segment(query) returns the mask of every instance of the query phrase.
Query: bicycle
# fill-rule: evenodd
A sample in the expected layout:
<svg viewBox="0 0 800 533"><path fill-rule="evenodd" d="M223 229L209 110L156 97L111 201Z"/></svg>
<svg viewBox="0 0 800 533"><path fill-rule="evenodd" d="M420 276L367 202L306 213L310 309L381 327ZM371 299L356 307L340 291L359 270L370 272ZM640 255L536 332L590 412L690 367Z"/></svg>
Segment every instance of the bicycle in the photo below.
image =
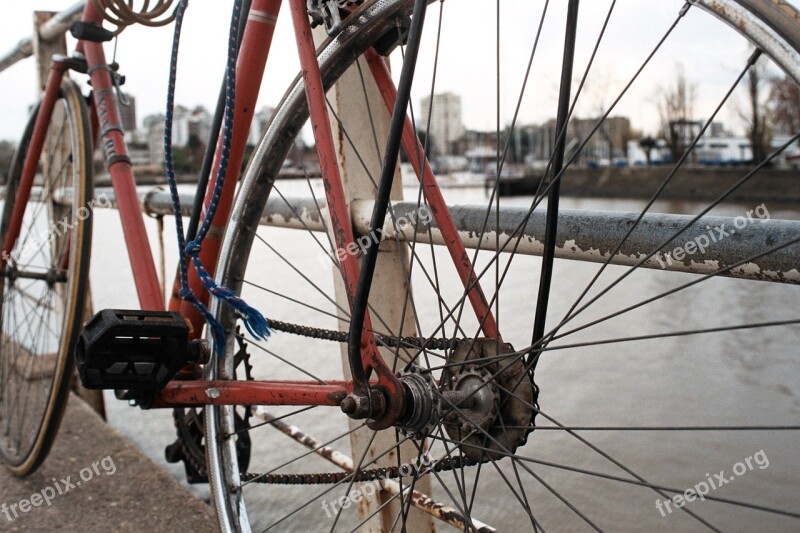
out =
<svg viewBox="0 0 800 533"><path fill-rule="evenodd" d="M187 231L177 223L181 260L169 302L165 304L145 230L113 92L121 81L115 66L108 65L101 45L115 36L102 22L167 24L172 2L160 1L147 12L133 13L125 2L91 0L71 32L79 39L75 55L54 58L42 102L25 130L9 176L0 234L4 235L1 453L14 474L28 475L45 460L63 412L75 361L86 387L114 389L144 408L173 408L182 438L173 458L184 460L190 481L208 481L221 530L307 527L327 515L326 528L432 529L434 518L463 530L521 527L604 527L605 521L552 486L541 474L545 467L637 488L638 506L623 517L630 523L661 520L651 502L670 500L687 480L655 482L582 435L580 431L712 432L690 443L718 444L734 431L768 431L778 441L800 427L784 421L763 425L583 426L562 424L539 400L547 375L537 364L551 352L570 355L582 349L615 346L607 358L625 364L641 357L635 343L680 338L680 353L708 351L696 336L743 344L742 331L777 327L776 351L792 351L799 321L763 305L756 320L666 331L641 328L627 336L628 323L613 320L649 303L652 316L670 311L659 300L710 279L696 291L696 306L721 289L737 295L732 277L784 283L760 289L788 310L792 307L800 234L794 221L761 221L753 239L726 240L691 259L687 243L735 219L706 216L728 196L757 197L750 180L800 138L797 132L691 215L669 218L649 213L738 85L764 53L795 80L800 79L800 14L783 2L699 0L676 5L672 22L626 87L576 145L567 146L568 126L617 2L610 2L585 71L574 71L579 2L567 2L561 72L547 171L537 178L531 206L501 205L498 192L513 138L502 134L500 4L496 4L496 147L487 203L476 209L448 205L427 157L434 140L417 138L418 119L409 103L412 84L425 69L416 65L422 45L434 50L425 132L431 130L437 70L456 63L439 62L444 5L439 1L436 31L422 40L428 2L417 0L351 2L288 0L303 72L286 92L237 184L252 114L282 1L234 2L225 90L216 116L221 124L209 147ZM731 25L758 48L732 79L713 114L689 137L639 213L590 216L558 208L566 172L670 34L701 7ZM77 216L73 227L41 241L37 234L92 203L92 153L100 145L114 185L141 310L103 310L83 325L92 218ZM323 186L303 177L311 199L292 201L275 184L285 159L297 154L296 138L308 119L313 127ZM584 311L640 267L694 273L656 283L656 295L600 316ZM800 514L778 494L773 504L708 493L704 498L771 518L774 527L788 527ZM286 266L282 275L298 274L307 284L289 289L268 287L260 264L249 261L257 244ZM714 529L735 527L740 516L674 504L674 521ZM333 296L320 286L319 272L298 269L288 254L300 248L323 251L334 274ZM573 301L560 298L566 280L553 277L554 266L581 278L556 258L599 263ZM548 4L537 14L519 92L512 92L511 133L518 121ZM331 365L295 352L279 356L275 345L324 352L332 342L342 343L344 377L327 378ZM419 182L415 201L401 204L397 169L401 148ZM590 467L566 465L553 452L567 453L564 435L593 450ZM263 216L306 231L279 251L280 238L258 229ZM606 322L626 335L586 340L585 330ZM344 433L325 424L331 413L322 406L339 407L351 425ZM66 72L88 73L93 90L87 100ZM396 86L383 58L391 54L404 60ZM286 336L264 343L268 328L313 339L301 344ZM527 315L527 324L503 331L500 316ZM324 27L330 36L315 49L310 23ZM664 263L664 252L684 242L684 257ZM278 448L269 438L281 432L299 446ZM596 286L602 272L622 273L605 288ZM481 496L500 487L511 505ZM177 46L185 0L175 10ZM594 507L598 495L571 487ZM335 442L349 439L353 454L341 453ZM546 496L553 500L545 517L536 509ZM526 306L519 296L526 289L537 303ZM547 441L551 456L531 454ZM605 473L606 460L620 470ZM652 359L666 360L665 347ZM311 425L324 436L301 430ZM512 295L500 298L504 283ZM546 200L546 213L534 212ZM271 310L266 320L256 309Z"/></svg>

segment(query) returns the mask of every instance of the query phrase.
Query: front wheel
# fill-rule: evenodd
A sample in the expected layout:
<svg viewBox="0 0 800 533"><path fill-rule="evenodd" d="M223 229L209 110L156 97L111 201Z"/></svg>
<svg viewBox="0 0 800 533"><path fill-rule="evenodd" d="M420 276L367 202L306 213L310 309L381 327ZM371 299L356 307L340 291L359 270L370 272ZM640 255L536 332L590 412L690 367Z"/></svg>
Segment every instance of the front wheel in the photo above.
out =
<svg viewBox="0 0 800 533"><path fill-rule="evenodd" d="M44 461L56 436L68 397L74 361L73 351L82 321L87 285L91 239L91 215L93 190L91 164L92 146L86 102L76 84L65 78L48 127L47 136L22 223L20 234L4 265L0 286L2 297L0 305L0 452L12 472L21 476L31 473ZM6 188L0 236L5 239L15 202L17 190L38 110L31 117L13 160Z"/></svg>

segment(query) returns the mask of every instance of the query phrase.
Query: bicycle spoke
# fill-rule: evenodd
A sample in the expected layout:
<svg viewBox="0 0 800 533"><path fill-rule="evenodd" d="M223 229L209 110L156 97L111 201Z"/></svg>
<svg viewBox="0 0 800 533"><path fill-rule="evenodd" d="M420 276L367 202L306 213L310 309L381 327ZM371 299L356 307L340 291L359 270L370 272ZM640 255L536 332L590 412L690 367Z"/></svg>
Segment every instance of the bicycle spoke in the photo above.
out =
<svg viewBox="0 0 800 533"><path fill-rule="evenodd" d="M375 281L356 316L366 307L382 360L405 386L397 423L378 433L334 408L274 406L253 408L254 424L241 425L242 406L219 407L205 440L218 443L216 481L231 528L246 514L253 530L295 529L413 531L436 521L431 504L451 514L447 523L463 530L613 529L620 522L648 525L660 519L635 503L681 495L675 475L698 469L714 445L725 458L754 443L782 450L769 455L775 465L793 458L786 443L800 427L792 413L795 366L792 349L800 335L800 320L791 309L797 287L754 282L754 270L791 257L800 242L787 221L763 226L764 242L736 235L719 254L705 251L698 264L658 270L651 258L693 231L713 209L724 214L750 198L772 198L767 219L795 218L794 203L782 165L795 153L800 134L784 126L768 151L749 163L745 141L732 137L719 142L742 145L739 166L708 166L723 121L735 114L737 96L755 68L777 56L769 38L783 28L765 23L766 2L748 22L761 23L749 36L757 51L725 72L709 60L713 20L703 10L721 15L716 3L641 6L612 0L601 3L548 1L453 5L430 2L419 56L402 130L402 189L376 183L397 168L386 166L387 117L394 117L392 85L412 60L405 43L414 0L359 3L331 40L317 39L324 96L315 101L333 130L329 145L306 150L302 141L324 122L318 111L310 122L303 76L299 76L273 116L239 189L217 275L249 300L259 300L277 334L264 344L239 333L232 357L214 363L219 374L291 384L298 374L319 384L348 384L329 404L346 397L361 351L341 343L359 330L351 324L352 276L342 286L342 232L358 238L381 236L347 255L378 257ZM694 504L674 513L675 528L690 522L716 531L764 520L762 528L787 528L783 520L797 517L787 497L797 481L791 465L782 480L771 470L738 486L743 496L706 498L726 506ZM632 167L639 158L635 139L652 136L657 85L673 78L670 60L685 60L704 87L675 147L659 144L653 153L667 164L614 170L624 157ZM633 212L613 232L588 242L581 226L557 229L559 202L565 208L609 211ZM307 166L310 152L330 154L335 148L343 188L325 201L353 203L333 221L320 194L329 184ZM379 191L389 221L363 221ZM303 168L276 183L282 161L290 157ZM687 398L704 409L672 414L675 398ZM647 234L655 211L665 211L669 226ZM720 28L732 44L751 27ZM285 215L280 228L255 229L260 221ZM434 220L403 220L424 210L434 211ZM251 449L246 465L237 448L244 442ZM716 378L731 391L716 399ZM785 492L763 491L763 487L785 482ZM601 494L626 503L612 509ZM280 215L262 211L277 201ZM751 2L730 4L747 13ZM605 69L620 80L603 79ZM474 248L461 256L462 243Z"/></svg>

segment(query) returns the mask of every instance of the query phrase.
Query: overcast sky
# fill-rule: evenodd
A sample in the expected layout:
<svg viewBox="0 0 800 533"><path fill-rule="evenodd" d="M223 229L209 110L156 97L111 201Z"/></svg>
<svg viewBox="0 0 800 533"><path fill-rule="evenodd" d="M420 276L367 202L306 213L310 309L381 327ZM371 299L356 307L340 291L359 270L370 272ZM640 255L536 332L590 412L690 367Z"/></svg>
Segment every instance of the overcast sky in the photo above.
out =
<svg viewBox="0 0 800 533"><path fill-rule="evenodd" d="M679 26L676 33L618 109L631 118L634 127L652 132L657 126L655 93L675 76L676 65L682 64L688 79L701 82L697 95L698 117L710 112L742 65L750 50L732 30L694 8ZM494 128L495 84L494 7L484 0L461 0L444 3L441 55L450 59L440 62L436 91L451 90L463 96L464 120L469 128ZM579 111L584 117L609 104L671 23L682 3L674 0L619 0L588 84L590 88ZM201 104L213 108L225 61L225 46L231 1L194 0L189 7L184 27L176 102L189 106ZM172 28L130 27L121 36L116 57L129 81L125 88L136 97L139 123L146 114L163 112ZM555 115L553 103L558 84L565 2L553 1L550 8L521 113L521 122L540 122ZM504 0L501 4L501 84L518 92L542 8L542 0ZM29 105L36 100L35 76L32 58L0 73L0 140L19 137ZM297 70L296 50L288 10L284 5L267 69L268 77L260 98L260 105L274 105ZM73 4L73 0L38 0L23 2L4 2L4 30L0 35L0 55L31 33L32 9L61 10ZM582 1L575 72L582 72L611 0ZM426 38L415 83L414 102L430 90L433 54L431 50L439 6L429 9ZM510 122L516 98L508 97L501 101L502 122ZM737 121L732 107L721 118L732 125ZM633 12L644 5L648 6L646 18ZM110 59L114 46L105 46Z"/></svg>

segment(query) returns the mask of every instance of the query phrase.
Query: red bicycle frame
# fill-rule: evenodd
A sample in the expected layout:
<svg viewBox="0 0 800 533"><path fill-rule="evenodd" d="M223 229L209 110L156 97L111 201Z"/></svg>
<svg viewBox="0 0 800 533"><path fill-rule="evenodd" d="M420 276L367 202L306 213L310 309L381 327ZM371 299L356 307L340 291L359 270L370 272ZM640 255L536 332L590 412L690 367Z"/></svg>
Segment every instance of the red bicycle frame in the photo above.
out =
<svg viewBox="0 0 800 533"><path fill-rule="evenodd" d="M116 103L111 68L107 65L102 43L79 41L76 51L85 56L93 86L92 124L103 150L117 201L124 235L140 306L146 310L164 310L165 306L139 203L132 168ZM217 211L201 253L201 259L213 276L221 245L221 238L231 212L238 175L282 0L253 0L242 39L236 72L234 123L227 175ZM338 405L353 388L350 381L333 381L323 384L313 381L241 381L172 381L156 395L152 407L219 405ZM322 82L314 48L305 0L289 0L309 107L336 245L344 250L355 241L347 202L340 176ZM427 203L436 221L485 337L499 338L497 326L466 251L411 122L408 118L404 126L402 144L422 185ZM61 82L70 65L66 58L54 57L20 181L10 227L2 249L9 254L16 242ZM376 382L393 396L403 395L402 386L379 354L368 314L362 334L362 361L364 368L373 370ZM387 108L391 113L396 97L396 89L384 60L372 49L365 56ZM204 320L192 306L182 301L174 289L169 302L168 309L179 310L191 325L190 337L200 338ZM340 262L348 299L352 304L358 283L359 267L357 258L349 253ZM203 302L208 302L208 294L194 270L190 269L190 287ZM84 22L102 24L103 16L87 1L82 18ZM222 145L220 137L211 176L216 177ZM213 179L206 189L204 207L208 208L214 186Z"/></svg>

